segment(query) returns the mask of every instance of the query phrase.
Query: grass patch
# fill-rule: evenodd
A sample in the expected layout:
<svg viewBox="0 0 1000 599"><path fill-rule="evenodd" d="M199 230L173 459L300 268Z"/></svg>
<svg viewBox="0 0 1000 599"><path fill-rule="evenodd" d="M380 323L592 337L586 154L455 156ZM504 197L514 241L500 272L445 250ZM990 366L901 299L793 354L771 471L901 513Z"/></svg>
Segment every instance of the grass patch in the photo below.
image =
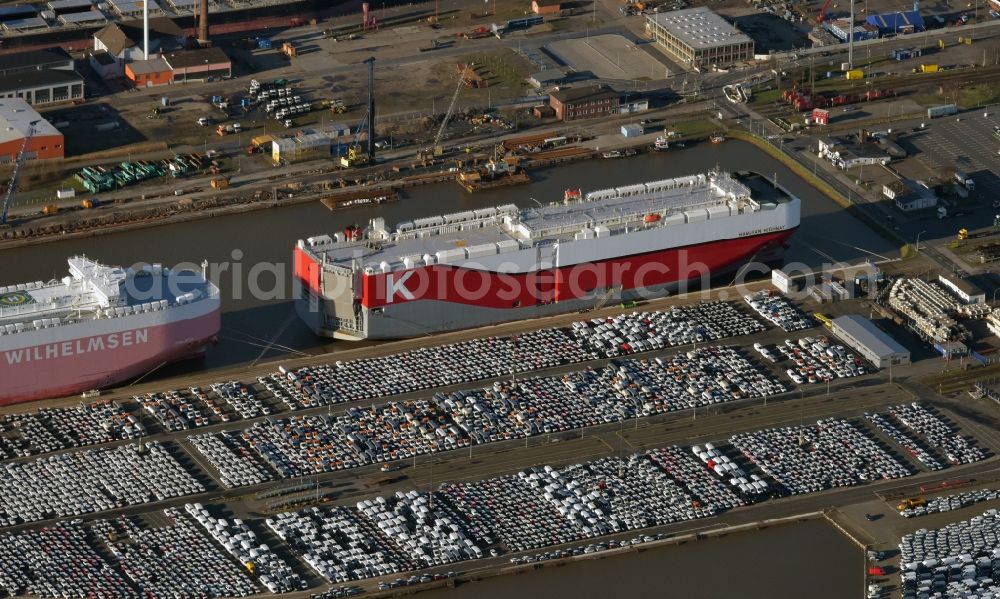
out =
<svg viewBox="0 0 1000 599"><path fill-rule="evenodd" d="M769 105L781 99L782 95L782 91L777 89L768 89L770 90L754 91L750 104L755 106L760 105Z"/></svg>
<svg viewBox="0 0 1000 599"><path fill-rule="evenodd" d="M983 83L971 85L960 89L958 104L963 108L974 108L997 103L1000 99L1000 85L993 83Z"/></svg>
<svg viewBox="0 0 1000 599"><path fill-rule="evenodd" d="M700 118L677 122L667 126L667 128L677 131L682 137L689 138L704 138L720 130L720 127L718 124L706 118Z"/></svg>

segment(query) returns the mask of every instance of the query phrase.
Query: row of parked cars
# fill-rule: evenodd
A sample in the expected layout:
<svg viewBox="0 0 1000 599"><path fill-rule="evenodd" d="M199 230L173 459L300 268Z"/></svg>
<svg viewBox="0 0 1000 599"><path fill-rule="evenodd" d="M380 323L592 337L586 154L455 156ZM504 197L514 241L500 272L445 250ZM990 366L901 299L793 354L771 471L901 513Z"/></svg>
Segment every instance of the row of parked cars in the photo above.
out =
<svg viewBox="0 0 1000 599"><path fill-rule="evenodd" d="M7 464L0 479L0 527L53 518L65 518L165 500L204 492L204 486L182 466L164 446L154 442L141 445L123 445L111 448L88 449L42 457L30 462Z"/></svg>
<svg viewBox="0 0 1000 599"><path fill-rule="evenodd" d="M812 319L804 314L792 303L783 296L772 293L768 290L762 290L756 293L744 296L744 300L754 311L786 332L790 332L812 328L815 324Z"/></svg>
<svg viewBox="0 0 1000 599"><path fill-rule="evenodd" d="M139 599L120 571L106 563L87 539L88 532L81 520L62 521L48 528L0 535L0 591L14 597L28 595L50 599L95 597Z"/></svg>
<svg viewBox="0 0 1000 599"><path fill-rule="evenodd" d="M123 516L114 520L101 520L94 523L90 529L129 578L151 597L247 597L260 592L246 568L238 564L200 532L192 519L178 508L167 508L163 514L168 524L161 526L150 526L134 517Z"/></svg>
<svg viewBox="0 0 1000 599"><path fill-rule="evenodd" d="M201 503L189 503L184 506L185 512L189 515L220 545L235 559L257 575L257 579L270 593L282 593L307 589L309 584L283 559L274 552L268 544L263 542L249 524L239 519L215 518Z"/></svg>
<svg viewBox="0 0 1000 599"><path fill-rule="evenodd" d="M300 511L280 513L266 520L266 525L314 570L331 583L341 583L383 576L416 569L417 565L414 560L382 535L373 520L366 518L363 511L351 506L334 506L330 507L311 507Z"/></svg>
<svg viewBox="0 0 1000 599"><path fill-rule="evenodd" d="M909 467L890 454L853 422L842 419L828 418L811 425L790 426L736 434L729 441L749 460L791 494L813 493L829 488L850 486L869 481L904 477L915 473Z"/></svg>
<svg viewBox="0 0 1000 599"><path fill-rule="evenodd" d="M940 496L929 499L922 505L917 505L900 510L900 515L906 518L916 517L961 509L972 505L976 503L1000 499L1000 489L980 489Z"/></svg>
<svg viewBox="0 0 1000 599"><path fill-rule="evenodd" d="M915 599L919 597L994 597L1000 594L1000 537L1000 515L996 509L989 509L981 515L967 520L951 523L940 529L920 529L911 534L904 535L899 543L900 557L900 588L905 599Z"/></svg>
<svg viewBox="0 0 1000 599"><path fill-rule="evenodd" d="M249 449L239 435L231 432L222 432L217 434L194 435L188 438L192 446L211 463L218 473L220 482L226 487L230 488L260 484L273 479L272 474L260 461L256 454Z"/></svg>
<svg viewBox="0 0 1000 599"><path fill-rule="evenodd" d="M37 413L4 415L0 420L0 460L22 457L105 443L120 439L136 438L145 432L140 423L116 400L105 399L93 401L81 401L78 406L59 408L40 408Z"/></svg>
<svg viewBox="0 0 1000 599"><path fill-rule="evenodd" d="M848 378L862 376L868 373L868 369L863 361L843 345L831 343L826 336L810 337L806 336L795 341L787 339L772 350L762 346L757 348L765 358L772 362L788 359L789 365L785 372L795 384L800 384L827 382L839 378Z"/></svg>
<svg viewBox="0 0 1000 599"><path fill-rule="evenodd" d="M899 429L890 419L887 415L876 413L866 413L864 417L894 442L898 444L925 467L933 471L944 469L945 465L931 452L909 434Z"/></svg>
<svg viewBox="0 0 1000 599"><path fill-rule="evenodd" d="M918 402L890 407L889 412L892 416L913 432L923 436L933 449L940 452L952 464L957 465L966 464L982 460L987 457L985 451L968 438L960 434L958 428L927 406Z"/></svg>
<svg viewBox="0 0 1000 599"><path fill-rule="evenodd" d="M272 387L280 388L281 397L286 394L306 407L384 398L411 392L471 382L589 360L596 357L563 329L549 328L508 337L485 337L441 346L425 347L385 356L289 370L283 368L270 378Z"/></svg>
<svg viewBox="0 0 1000 599"><path fill-rule="evenodd" d="M436 394L433 398L366 406L354 404L337 416L309 415L259 421L241 433L242 441L284 478L406 459L425 454L542 434L557 433L644 416L711 405L734 400L780 394L789 390L764 368L749 361L733 348L705 346L671 356L615 361L607 366L552 376L498 381L483 389Z"/></svg>
<svg viewBox="0 0 1000 599"><path fill-rule="evenodd" d="M677 306L665 311L638 312L574 323L571 329L574 335L600 355L610 357L702 342L714 342L733 337L751 335L765 330L764 326L754 318L740 312L731 302L710 301L686 306Z"/></svg>

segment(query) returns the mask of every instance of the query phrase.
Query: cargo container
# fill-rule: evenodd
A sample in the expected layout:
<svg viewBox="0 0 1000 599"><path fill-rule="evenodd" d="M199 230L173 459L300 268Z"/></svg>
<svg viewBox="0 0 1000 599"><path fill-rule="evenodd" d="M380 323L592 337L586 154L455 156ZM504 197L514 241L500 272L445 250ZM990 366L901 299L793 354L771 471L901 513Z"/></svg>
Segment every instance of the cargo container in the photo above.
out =
<svg viewBox="0 0 1000 599"><path fill-rule="evenodd" d="M957 106L954 104L933 106L928 108L927 113L928 118L936 118L936 117L953 115L957 113Z"/></svg>
<svg viewBox="0 0 1000 599"><path fill-rule="evenodd" d="M864 71L860 69L852 69L854 70L849 70L845 72L845 78L849 80L856 80L864 78Z"/></svg>

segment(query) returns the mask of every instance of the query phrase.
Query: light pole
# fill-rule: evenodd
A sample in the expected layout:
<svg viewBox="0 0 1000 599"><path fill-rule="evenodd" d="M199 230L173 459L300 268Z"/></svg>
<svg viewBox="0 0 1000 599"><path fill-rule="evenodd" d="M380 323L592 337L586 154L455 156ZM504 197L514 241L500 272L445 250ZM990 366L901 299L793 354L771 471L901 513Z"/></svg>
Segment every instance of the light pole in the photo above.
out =
<svg viewBox="0 0 1000 599"><path fill-rule="evenodd" d="M920 239L921 235L926 232L926 230L922 230L924 231L919 232L916 239L916 247L915 252L919 253L920 246L919 248Z"/></svg>

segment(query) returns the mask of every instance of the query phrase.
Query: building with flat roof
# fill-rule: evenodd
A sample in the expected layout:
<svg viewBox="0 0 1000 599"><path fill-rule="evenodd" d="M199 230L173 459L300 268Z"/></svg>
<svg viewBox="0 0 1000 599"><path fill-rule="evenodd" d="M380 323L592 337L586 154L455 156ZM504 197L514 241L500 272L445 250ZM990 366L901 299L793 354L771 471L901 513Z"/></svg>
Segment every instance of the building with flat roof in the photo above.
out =
<svg viewBox="0 0 1000 599"><path fill-rule="evenodd" d="M21 98L33 105L42 105L75 100L84 98L84 80L80 75L71 70L47 69L21 72L5 76L0 76L0 98Z"/></svg>
<svg viewBox="0 0 1000 599"><path fill-rule="evenodd" d="M74 65L73 59L64 49L57 47L0 55L0 76L5 76L21 72L51 69L69 71L73 71Z"/></svg>
<svg viewBox="0 0 1000 599"><path fill-rule="evenodd" d="M202 80L212 77L232 77L232 61L221 48L211 46L205 48L195 49L166 54L163 57L173 72L173 80L177 82L191 80Z"/></svg>
<svg viewBox="0 0 1000 599"><path fill-rule="evenodd" d="M553 109L557 118L564 121L605 116L618 113L620 101L620 94L605 84L594 85L561 89L550 93L550 105Z"/></svg>
<svg viewBox="0 0 1000 599"><path fill-rule="evenodd" d="M986 295L980 288L970 281L953 274L941 274L938 278L939 282L967 304L981 304L986 302Z"/></svg>
<svg viewBox="0 0 1000 599"><path fill-rule="evenodd" d="M881 164L882 165L888 164L891 160L891 156L878 148L863 144L855 144L843 139L828 137L819 137L818 142L818 155L822 158L827 158L835 167L845 170L860 166Z"/></svg>
<svg viewBox="0 0 1000 599"><path fill-rule="evenodd" d="M917 184L910 180L897 180L883 185L882 193L887 198L893 201L900 210L906 212L937 207L938 197L930 190Z"/></svg>
<svg viewBox="0 0 1000 599"><path fill-rule="evenodd" d="M130 62L125 65L125 76L135 87L149 87L169 84L173 82L173 71L163 58L155 58L148 60L141 60Z"/></svg>
<svg viewBox="0 0 1000 599"><path fill-rule="evenodd" d="M910 364L910 352L890 336L876 326L872 321L857 314L851 314L835 318L832 322L832 333L870 362L881 369L894 365Z"/></svg>
<svg viewBox="0 0 1000 599"><path fill-rule="evenodd" d="M721 66L752 60L754 56L754 41L720 16L704 6L681 10L647 15L646 29L649 36L672 57L684 65L700 69L714 65Z"/></svg>
<svg viewBox="0 0 1000 599"><path fill-rule="evenodd" d="M24 143L24 139L28 134L29 129L33 127L34 132L25 150L25 158L29 160L59 158L64 158L64 135L47 121L22 98L0 99L0 164L9 164L14 162Z"/></svg>
<svg viewBox="0 0 1000 599"><path fill-rule="evenodd" d="M107 51L88 52L87 59L89 64L94 71L103 79L110 79L121 75L117 59Z"/></svg>
<svg viewBox="0 0 1000 599"><path fill-rule="evenodd" d="M869 15L866 20L867 24L877 28L880 35L882 36L912 33L925 30L925 23L918 11L901 11L893 13Z"/></svg>

